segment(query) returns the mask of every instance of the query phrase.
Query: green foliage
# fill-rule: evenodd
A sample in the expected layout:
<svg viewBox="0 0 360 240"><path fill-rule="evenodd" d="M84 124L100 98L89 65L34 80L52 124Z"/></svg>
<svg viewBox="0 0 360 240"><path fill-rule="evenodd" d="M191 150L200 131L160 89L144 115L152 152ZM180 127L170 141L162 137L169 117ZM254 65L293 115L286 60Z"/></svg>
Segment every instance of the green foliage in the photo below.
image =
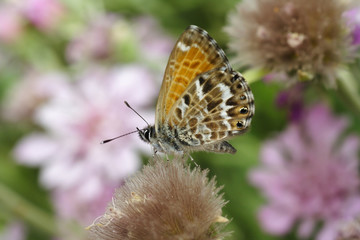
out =
<svg viewBox="0 0 360 240"><path fill-rule="evenodd" d="M97 15L106 12L120 14L125 20L130 22L138 16L148 15L156 19L168 34L176 38L189 24L197 25L207 30L225 50L228 38L223 29L227 20L228 13L232 11L238 1L234 0L177 0L173 1L161 0L80 0L76 1L64 0L66 8L66 16L61 25L49 32L41 32L29 23L25 24L26 29L21 38L15 42L3 44L0 49L0 54L6 57L6 63L1 63L0 80L0 105L4 103L10 89L19 82L28 69L64 71L71 73L84 66L71 66L66 60L65 52L69 41L74 34L83 31L86 27L89 20ZM250 85L255 97L256 112L249 132L230 141L238 151L235 155L219 155L207 153L196 153L192 155L196 162L202 169L209 168L209 176L215 176L219 185L223 185L224 198L229 201L224 209L224 215L232 221L226 228L234 232L231 239L242 240L270 240L276 238L266 233L261 229L257 215L258 209L264 204L264 200L260 192L253 187L249 181L249 171L259 163L259 153L262 143L271 136L284 129L288 123L288 112L277 107L275 101L278 94L285 87L281 84L265 83L259 80ZM40 240L53 239L57 232L55 225L56 218L51 200L51 192L44 189L39 183L39 169L30 167L20 166L13 157L13 151L16 144L23 136L38 128L25 121L12 123L0 117L0 190L2 185L14 195L14 199L22 199L29 209L9 208L9 204L4 200L7 196L0 196L0 229L17 220L24 221L28 233L27 240L34 239ZM306 96L309 101L325 96L339 114L347 114L353 123L350 131L360 133L359 114L347 102L354 100L345 97L339 99L338 91L326 89L320 87L309 90ZM120 62L125 63L143 62L142 53L137 47L134 37L126 34L125 40L114 49L112 58L102 63L106 65L112 65ZM349 67L349 72L357 78L353 80L359 84L360 77L360 61L358 60ZM45 222L40 223L29 216L27 211L33 211ZM275 239L295 239L294 235Z"/></svg>

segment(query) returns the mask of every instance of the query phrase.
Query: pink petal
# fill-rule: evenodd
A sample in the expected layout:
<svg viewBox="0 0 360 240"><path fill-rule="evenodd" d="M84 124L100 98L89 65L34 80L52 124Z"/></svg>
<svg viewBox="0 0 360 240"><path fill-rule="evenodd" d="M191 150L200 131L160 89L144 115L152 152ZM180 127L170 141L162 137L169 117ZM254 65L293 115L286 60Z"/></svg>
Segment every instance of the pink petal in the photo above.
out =
<svg viewBox="0 0 360 240"><path fill-rule="evenodd" d="M298 231L298 235L302 238L308 238L312 232L314 228L315 224L315 220L313 219L307 219L303 221L302 221L300 225L299 226Z"/></svg>
<svg viewBox="0 0 360 240"><path fill-rule="evenodd" d="M325 151L329 151L328 149L332 148L341 133L348 126L348 122L346 118L336 118L332 115L327 107L320 104L313 107L308 113L306 120L306 124L307 132L312 140L312 144L315 144L317 148L322 149Z"/></svg>
<svg viewBox="0 0 360 240"><path fill-rule="evenodd" d="M324 225L320 230L317 236L316 235L316 240L335 240L339 230L339 223L337 222L329 222L325 224Z"/></svg>
<svg viewBox="0 0 360 240"><path fill-rule="evenodd" d="M306 148L303 137L300 135L301 131L299 130L299 126L295 125L290 125L287 129L280 137L280 144L282 144L282 150L287 152L283 153L288 155L291 161L299 159L303 159L303 155L307 152L303 150L306 149Z"/></svg>
<svg viewBox="0 0 360 240"><path fill-rule="evenodd" d="M108 163L108 165L106 165L107 169L107 173L109 174L109 178L116 180L122 179L132 174L137 170L138 170L140 166L140 162L136 152L133 149L131 152L131 149L127 150L123 149L119 154L117 159L113 159L113 163L111 167ZM121 176L121 178L118 177Z"/></svg>
<svg viewBox="0 0 360 240"><path fill-rule="evenodd" d="M26 165L33 166L37 166L46 162L50 160L50 156L55 153L58 147L58 143L53 139L46 135L41 134L37 133L33 133L20 141L16 147L14 151L14 156L18 162Z"/></svg>
<svg viewBox="0 0 360 240"><path fill-rule="evenodd" d="M61 186L63 188L68 188L72 187L78 183L83 179L83 174L86 173L86 168L83 167L83 164L79 163L74 163L69 162L69 158L68 158L63 155L59 157L64 159L56 159L54 156L52 160L41 173L40 178L41 183L46 187L51 189L57 187Z"/></svg>
<svg viewBox="0 0 360 240"><path fill-rule="evenodd" d="M20 36L23 31L23 26L22 19L21 15L19 11L16 7L9 4L7 4L1 3L0 8L0 40L10 43L17 40Z"/></svg>
<svg viewBox="0 0 360 240"><path fill-rule="evenodd" d="M339 150L339 155L346 159L357 159L360 145L359 144L359 140L358 136L354 135L351 135L346 138L342 144L340 149ZM357 161L355 160L356 161L351 161L353 162L357 165ZM354 166L352 166L355 168L358 166ZM350 160L349 162L351 162Z"/></svg>
<svg viewBox="0 0 360 240"><path fill-rule="evenodd" d="M280 235L284 234L290 230L292 225L294 221L294 216L284 211L282 211L271 206L268 206L261 209L259 215L260 220L265 230L271 233L276 235Z"/></svg>
<svg viewBox="0 0 360 240"><path fill-rule="evenodd" d="M5 240L23 240L27 239L26 236L26 229L23 223L19 222L12 222L4 227L3 225L0 234L0 239Z"/></svg>
<svg viewBox="0 0 360 240"><path fill-rule="evenodd" d="M249 174L249 178L253 185L255 185L262 188L265 188L273 186L274 178L276 178L272 172L266 169L257 168L259 169L257 169L252 170Z"/></svg>
<svg viewBox="0 0 360 240"><path fill-rule="evenodd" d="M263 146L261 150L261 155L260 157L262 161L265 165L271 166L273 168L279 167L283 166L285 161L283 153L281 151L281 146L280 146L276 143L272 141L267 141Z"/></svg>

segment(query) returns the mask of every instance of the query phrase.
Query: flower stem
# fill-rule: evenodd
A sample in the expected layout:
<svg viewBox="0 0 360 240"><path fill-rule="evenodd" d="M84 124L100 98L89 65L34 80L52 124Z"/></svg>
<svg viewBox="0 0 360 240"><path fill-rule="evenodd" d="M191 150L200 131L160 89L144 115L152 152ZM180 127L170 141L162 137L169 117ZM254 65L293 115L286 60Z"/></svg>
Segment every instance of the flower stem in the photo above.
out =
<svg viewBox="0 0 360 240"><path fill-rule="evenodd" d="M338 93L351 105L349 106L353 108L354 112L360 115L360 100L359 89L356 81L350 71L349 71L345 69L341 69L338 74L339 78L337 79Z"/></svg>
<svg viewBox="0 0 360 240"><path fill-rule="evenodd" d="M58 233L57 232L55 221L53 217L30 203L15 192L2 183L0 181L0 203L12 212L16 214L34 226L54 236Z"/></svg>

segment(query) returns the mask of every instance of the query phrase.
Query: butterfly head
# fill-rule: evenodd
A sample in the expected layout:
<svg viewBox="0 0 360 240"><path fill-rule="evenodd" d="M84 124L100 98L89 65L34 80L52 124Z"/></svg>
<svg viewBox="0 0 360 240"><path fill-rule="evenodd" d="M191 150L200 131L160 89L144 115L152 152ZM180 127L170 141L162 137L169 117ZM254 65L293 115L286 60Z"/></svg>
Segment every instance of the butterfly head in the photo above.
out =
<svg viewBox="0 0 360 240"><path fill-rule="evenodd" d="M155 127L153 126L149 126L146 128L142 129L138 129L138 131L140 139L147 143L151 143L152 139L156 138L155 137Z"/></svg>

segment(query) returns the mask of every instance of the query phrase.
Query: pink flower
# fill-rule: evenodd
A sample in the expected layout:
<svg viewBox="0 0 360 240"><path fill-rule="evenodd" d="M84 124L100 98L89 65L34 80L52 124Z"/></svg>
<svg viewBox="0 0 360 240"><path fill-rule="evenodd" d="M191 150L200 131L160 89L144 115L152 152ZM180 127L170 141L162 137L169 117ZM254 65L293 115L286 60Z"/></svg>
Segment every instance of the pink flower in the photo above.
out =
<svg viewBox="0 0 360 240"><path fill-rule="evenodd" d="M11 222L11 223L7 225L4 227L2 226L0 233L0 239L5 240L25 240L26 238L26 232L24 224L20 222Z"/></svg>
<svg viewBox="0 0 360 240"><path fill-rule="evenodd" d="M104 145L100 144L101 140L132 131L137 127L144 127L144 122L122 103L126 100L146 118L152 119L153 115L144 110L152 105L156 91L154 86L153 75L146 68L135 65L129 65L108 70L95 67L78 77L77 81L62 89L58 89L58 93L37 109L33 120L45 131L31 133L20 141L15 149L14 154L19 163L31 166L37 166L41 167L40 179L42 184L49 189L55 189L59 191L75 191L74 196L83 196L89 199L94 199L102 195L104 190L101 183L118 184L127 176L133 173L140 166L140 159L136 150L150 150L150 148L143 145L135 134L122 138L115 142Z"/></svg>
<svg viewBox="0 0 360 240"><path fill-rule="evenodd" d="M112 197L116 188L120 186L120 184L108 183L101 181L101 179L91 179L87 184L89 188L85 188L80 191L76 188L69 189L63 190L55 190L53 193L53 198L57 212L58 212L58 216L64 219L76 219L84 226L90 225L94 220L97 217L103 214L105 210L108 203L111 202ZM94 187L99 188L99 194L93 194Z"/></svg>
<svg viewBox="0 0 360 240"><path fill-rule="evenodd" d="M114 43L112 38L114 27L116 23L119 19L114 15L101 15L93 19L85 29L70 42L66 50L66 54L67 58L70 62L76 62L95 59L95 60L107 58L113 51Z"/></svg>
<svg viewBox="0 0 360 240"><path fill-rule="evenodd" d="M297 83L287 89L280 92L279 93L276 99L276 104L278 108L281 108L287 110L288 114L288 118L292 121L297 121L301 119L303 114L304 103L304 97L305 87L304 83Z"/></svg>
<svg viewBox="0 0 360 240"><path fill-rule="evenodd" d="M351 31L352 35L352 44L355 45L359 45L360 43L360 7L356 7L352 9L345 12L344 15L344 16Z"/></svg>
<svg viewBox="0 0 360 240"><path fill-rule="evenodd" d="M16 41L20 36L23 30L23 20L20 12L18 8L13 5L3 3L1 4L0 5L0 40L1 40L5 42L9 42Z"/></svg>
<svg viewBox="0 0 360 240"><path fill-rule="evenodd" d="M103 214L108 204L112 201L112 197L119 184L111 184L103 182L99 183L92 182L87 185L98 185L101 189L100 194L95 195L91 194L91 187L89 192L83 191L79 192L78 189L56 190L52 192L53 202L57 213L59 234L61 237L56 239L77 240L86 239L87 230L85 228L86 226L90 226L93 222Z"/></svg>
<svg viewBox="0 0 360 240"><path fill-rule="evenodd" d="M165 65L167 61L172 49L174 44L174 40L170 37L164 34L164 32L160 29L158 24L153 18L147 17L141 17L135 20L135 29L136 35L138 39L141 43L140 45L142 54L147 58L152 61L154 61L154 59L163 60Z"/></svg>
<svg viewBox="0 0 360 240"><path fill-rule="evenodd" d="M36 71L29 71L24 75L23 79L11 89L8 93L4 103L2 107L2 114L4 118L10 121L14 121L14 122L27 120L32 117L35 110L42 104L50 98L61 91L68 91L67 87L70 87L67 82L69 80L66 75L60 72L56 72L40 73Z"/></svg>
<svg viewBox="0 0 360 240"><path fill-rule="evenodd" d="M134 20L134 23L130 23L118 15L111 14L97 16L89 22L87 26L76 36L70 42L66 50L66 56L68 61L72 63L93 61L107 59L117 57L124 59L138 57L143 61L144 59L148 61L159 63L158 65L163 67L165 65L173 46L173 39L165 35L161 30L156 22L152 18L146 17L141 17Z"/></svg>
<svg viewBox="0 0 360 240"><path fill-rule="evenodd" d="M30 22L36 26L39 29L43 31L47 31L55 27L55 26L64 14L64 6L57 0L26 0L23 7L24 9L24 14Z"/></svg>
<svg viewBox="0 0 360 240"><path fill-rule="evenodd" d="M335 239L339 223L360 213L360 201L358 163L359 137L352 135L342 138L342 134L348 125L346 118L333 116L325 106L318 105L305 112L302 120L289 126L284 132L274 139L269 141L263 146L261 155L262 166L252 171L250 176L253 183L262 190L269 203L261 209L259 215L262 226L270 233L281 235L289 231L295 223L299 223L297 232L300 237L308 237L313 231L316 223L323 222L323 226L318 233L316 240L328 240Z"/></svg>

